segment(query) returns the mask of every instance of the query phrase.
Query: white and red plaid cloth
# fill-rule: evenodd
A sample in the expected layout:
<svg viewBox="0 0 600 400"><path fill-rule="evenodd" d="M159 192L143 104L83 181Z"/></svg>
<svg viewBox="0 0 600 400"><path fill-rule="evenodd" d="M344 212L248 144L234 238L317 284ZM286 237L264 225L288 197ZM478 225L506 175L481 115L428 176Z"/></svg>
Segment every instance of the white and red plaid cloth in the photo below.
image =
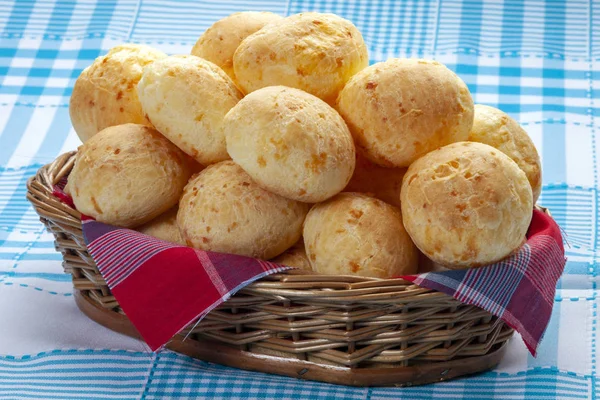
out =
<svg viewBox="0 0 600 400"><path fill-rule="evenodd" d="M291 269L288 267L253 258L230 254L208 252L166 242L129 229L119 228L98 222L88 217L82 219L84 236L89 252L116 299L125 313L152 350L159 349L184 328L195 320L201 319L210 311L228 299L240 289L260 278L270 274Z"/></svg>
<svg viewBox="0 0 600 400"><path fill-rule="evenodd" d="M208 252L166 242L131 230L100 223L88 217L83 217L83 231L88 250L120 306L152 350L158 350L190 323L201 318L245 286L269 274L284 271L291 268L265 261L237 255ZM515 254L500 262L481 268L433 272L401 277L420 286L445 293L466 304L475 305L497 316L520 333L529 351L534 355L551 316L556 284L565 266L564 250L560 229L553 219L540 211L534 210L526 244ZM71 205L71 201L57 185L55 195Z"/></svg>

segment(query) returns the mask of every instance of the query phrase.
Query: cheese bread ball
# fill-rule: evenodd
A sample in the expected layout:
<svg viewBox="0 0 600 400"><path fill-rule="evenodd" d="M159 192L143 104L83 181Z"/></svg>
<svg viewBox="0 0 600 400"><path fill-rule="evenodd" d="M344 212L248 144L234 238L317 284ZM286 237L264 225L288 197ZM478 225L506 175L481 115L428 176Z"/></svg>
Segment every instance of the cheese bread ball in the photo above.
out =
<svg viewBox="0 0 600 400"><path fill-rule="evenodd" d="M306 219L303 234L308 257L314 271L325 274L357 275L362 276L384 278L416 273L418 264L418 253L403 225L400 210L378 199L360 193L341 193L327 201L313 206Z"/></svg>
<svg viewBox="0 0 600 400"><path fill-rule="evenodd" d="M306 270L311 270L310 263L306 254L304 242L300 240L293 246L277 257L271 260L273 262L279 264Z"/></svg>
<svg viewBox="0 0 600 400"><path fill-rule="evenodd" d="M144 234L166 241L178 244L185 245L185 242L182 238L178 227L176 223L176 218L178 209L177 205L151 221L137 228L136 230Z"/></svg>
<svg viewBox="0 0 600 400"><path fill-rule="evenodd" d="M347 81L356 73L368 66L368 58L367 49L361 34L351 22L333 14L325 14L309 12L291 16L271 23L242 41L234 55L234 70L237 83L246 94L264 87L282 85L301 89L322 99L330 104L334 103L339 92Z"/></svg>
<svg viewBox="0 0 600 400"><path fill-rule="evenodd" d="M400 194L403 178L406 172L407 168L389 168L381 167L371 162L363 156L357 153L355 170L351 180L343 191L352 192L367 193L371 194L375 197L397 207L400 207Z"/></svg>
<svg viewBox="0 0 600 400"><path fill-rule="evenodd" d="M155 127L177 146L201 164L207 165L228 159L224 135L222 128L223 116L243 97L233 82L222 70L212 63L192 55L169 56L154 63L145 69L138 86L138 93L144 112Z"/></svg>
<svg viewBox="0 0 600 400"><path fill-rule="evenodd" d="M507 156L493 147L484 144L471 142L458 142L434 151L419 159L410 166L404 178L401 194L401 202L404 225L415 243L424 254L433 261L449 268L475 267L493 263L506 257L522 244L531 220L533 207L531 187L524 172Z"/></svg>
<svg viewBox="0 0 600 400"><path fill-rule="evenodd" d="M539 155L532 140L527 133L516 121L500 110L493 107L482 105L475 105L474 122L468 140L487 144L499 150L510 157L525 173L532 188L534 205L536 203L541 191L542 182L541 175L541 163Z"/></svg>
<svg viewBox="0 0 600 400"><path fill-rule="evenodd" d="M85 143L88 139L103 129L112 126L128 123L151 125L144 115L138 97L136 87L142 75L142 71L145 66L155 61L167 57L164 53L144 45L124 44L113 48L104 56L98 58L80 74L75 83L70 100L69 111L72 124L81 141Z"/></svg>
<svg viewBox="0 0 600 400"><path fill-rule="evenodd" d="M235 81L235 77L233 67L233 56L239 45L245 38L259 30L269 23L282 19L279 15L269 12L236 12L216 22L202 34L192 49L191 54L212 62L221 68Z"/></svg>
<svg viewBox="0 0 600 400"><path fill-rule="evenodd" d="M264 259L270 259L280 254L298 241L302 232L302 225L308 209L306 204L287 199L262 189L237 165L231 161L225 161L208 167L189 181L180 200L177 222L183 237L188 246L211 251L236 254Z"/></svg>
<svg viewBox="0 0 600 400"><path fill-rule="evenodd" d="M226 114L224 125L228 152L232 159L239 165L263 188L290 199L307 202L317 202L322 201L340 192L347 184L353 173L355 161L355 152L352 137L342 118L334 109L317 97L297 89L280 86L274 86L261 89L249 94Z"/></svg>
<svg viewBox="0 0 600 400"><path fill-rule="evenodd" d="M190 176L189 164L182 152L152 127L134 124L125 124L107 128L95 135L79 148L75 164L69 176L69 191L77 210L102 222L128 228L139 226L153 219L176 205Z"/></svg>
<svg viewBox="0 0 600 400"><path fill-rule="evenodd" d="M455 74L442 64L435 61L412 59L391 59L385 62L375 64L365 69L353 77L339 94L337 108L346 121L353 135L358 148L362 150L367 158L376 164L387 167L407 167L418 158L437 148L454 142L467 140L473 121L473 102L466 84Z"/></svg>

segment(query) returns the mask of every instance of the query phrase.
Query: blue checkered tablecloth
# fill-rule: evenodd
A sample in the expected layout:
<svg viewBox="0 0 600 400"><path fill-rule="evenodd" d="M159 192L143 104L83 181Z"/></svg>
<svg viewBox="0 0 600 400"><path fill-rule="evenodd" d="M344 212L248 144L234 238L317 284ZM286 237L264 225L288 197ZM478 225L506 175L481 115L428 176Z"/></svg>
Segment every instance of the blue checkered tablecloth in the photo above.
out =
<svg viewBox="0 0 600 400"><path fill-rule="evenodd" d="M490 398L505 399L596 398L597 387L599 246L597 133L600 123L600 4L590 0L557 1L347 0L208 0L204 1L116 0L0 0L0 399L82 399L105 398L117 399L212 398L369 399ZM353 388L253 373L198 361L172 352L150 353L142 343L97 326L78 311L72 298L70 278L62 273L59 254L54 251L53 237L45 232L25 197L25 181L42 165L80 144L69 122L68 101L74 82L81 70L108 49L123 42L146 43L171 54L188 53L199 35L214 21L233 12L248 10L268 10L284 15L305 11L334 12L353 21L363 33L373 63L397 56L434 58L446 64L467 82L476 102L499 107L520 121L535 142L543 158L544 187L540 203L550 208L569 238L567 270L558 285L553 316L537 358L532 358L518 338L512 339L507 356L495 370L473 377L416 388Z"/></svg>

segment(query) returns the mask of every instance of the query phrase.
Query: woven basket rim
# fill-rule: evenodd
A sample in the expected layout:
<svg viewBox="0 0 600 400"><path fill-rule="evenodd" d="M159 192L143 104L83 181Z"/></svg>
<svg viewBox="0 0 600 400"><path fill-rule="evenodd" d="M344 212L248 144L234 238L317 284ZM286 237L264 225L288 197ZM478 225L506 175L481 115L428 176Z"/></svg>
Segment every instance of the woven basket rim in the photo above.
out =
<svg viewBox="0 0 600 400"><path fill-rule="evenodd" d="M267 276L245 287L239 293L253 296L284 297L292 299L308 298L312 300L319 298L326 302L345 303L365 302L370 303L403 303L410 302L414 296L419 296L423 301L442 302L452 305L461 303L446 294L430 289L420 287L401 278L382 278L347 275L326 275L300 269L293 269ZM73 167L78 151L71 151L61 155L52 162L41 167L36 174L27 180L27 197L41 217L51 220L60 225L61 228L81 235L81 213L54 196L54 187L60 180L68 175ZM102 276L96 276L95 280L100 284L105 284ZM539 209L549 214L547 209L535 206ZM83 242L82 249L87 250Z"/></svg>

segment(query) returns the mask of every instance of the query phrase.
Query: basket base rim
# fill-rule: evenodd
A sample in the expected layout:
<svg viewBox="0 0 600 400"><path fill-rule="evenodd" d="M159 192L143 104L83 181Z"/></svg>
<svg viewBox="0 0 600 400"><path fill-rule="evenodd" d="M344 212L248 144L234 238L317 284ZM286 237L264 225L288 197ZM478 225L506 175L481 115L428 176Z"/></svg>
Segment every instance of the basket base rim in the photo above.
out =
<svg viewBox="0 0 600 400"><path fill-rule="evenodd" d="M176 336L165 347L171 350L201 360L241 369L329 383L361 387L376 386L413 386L443 381L488 370L496 366L500 361L507 347L506 342L486 355L465 358L444 362L438 362L433 364L404 367L374 368L358 368L340 367L293 359L253 353L233 348L213 341L188 339L184 341L182 336ZM125 315L103 308L79 290L75 290L75 300L78 307L85 315L97 323L109 329L141 340L140 335Z"/></svg>

